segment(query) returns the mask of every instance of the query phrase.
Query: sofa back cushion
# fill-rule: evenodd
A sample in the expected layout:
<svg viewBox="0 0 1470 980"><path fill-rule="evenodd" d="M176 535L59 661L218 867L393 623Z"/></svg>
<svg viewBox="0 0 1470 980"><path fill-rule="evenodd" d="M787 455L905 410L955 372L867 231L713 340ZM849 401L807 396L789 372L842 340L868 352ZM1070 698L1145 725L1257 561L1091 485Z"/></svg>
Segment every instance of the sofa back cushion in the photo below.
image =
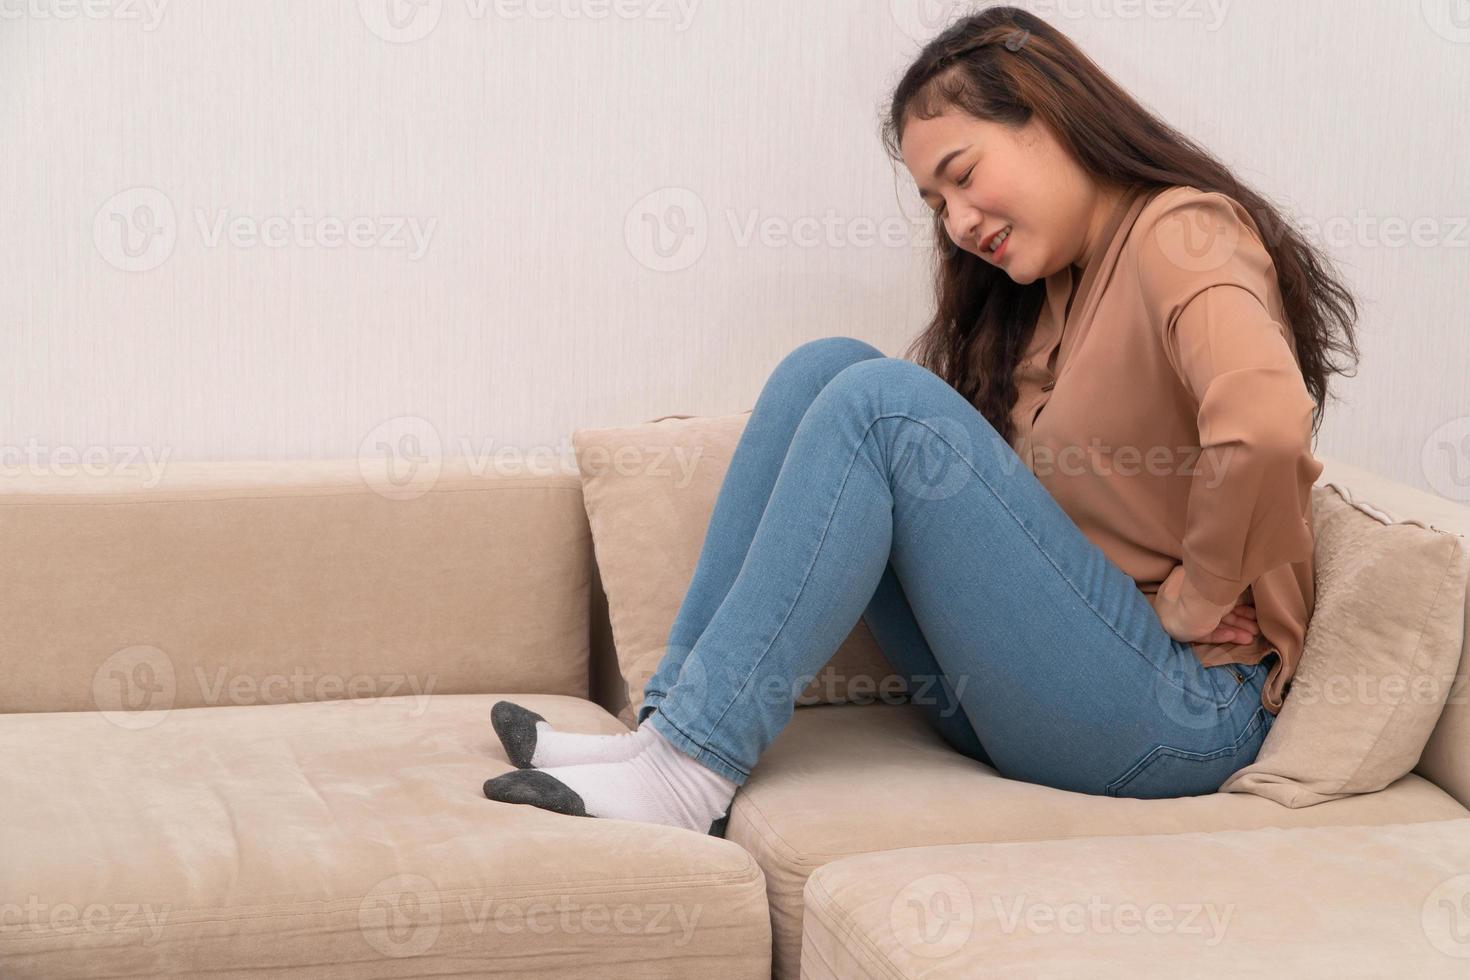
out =
<svg viewBox="0 0 1470 980"><path fill-rule="evenodd" d="M1470 561L1464 538L1417 520L1399 518L1375 505L1370 492L1341 481L1313 487L1315 601L1299 669L1290 686L1283 706L1255 761L1229 777L1220 791L1256 793L1291 807L1308 806L1349 795L1379 791L1415 768L1444 709L1460 665L1465 625L1466 584Z"/></svg>
<svg viewBox="0 0 1470 980"><path fill-rule="evenodd" d="M142 467L100 475L0 476L0 664L0 712L175 708L400 695L538 692L586 697L588 686L588 616L591 549L576 473L486 465L463 459L434 460L410 470L390 469L388 461L369 458L331 461L165 463L160 471Z"/></svg>
<svg viewBox="0 0 1470 980"><path fill-rule="evenodd" d="M601 702L632 728L643 699L643 689L665 652L668 636L698 561L715 502L750 411L719 417L669 415L628 427L577 430L573 435L600 580L604 586L620 681ZM796 705L903 699L907 692L902 678L893 673L866 624L860 619L826 665L794 699Z"/></svg>

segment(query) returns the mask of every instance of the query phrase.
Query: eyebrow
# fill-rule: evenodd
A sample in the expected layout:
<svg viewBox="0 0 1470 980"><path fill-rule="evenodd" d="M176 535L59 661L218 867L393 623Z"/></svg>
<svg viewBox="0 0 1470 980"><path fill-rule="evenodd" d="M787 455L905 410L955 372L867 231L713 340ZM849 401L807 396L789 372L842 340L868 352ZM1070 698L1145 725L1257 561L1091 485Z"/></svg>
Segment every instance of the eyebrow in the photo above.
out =
<svg viewBox="0 0 1470 980"><path fill-rule="evenodd" d="M948 153L938 163L933 172L935 177L939 177L952 160L964 151L969 150L971 145L967 144ZM921 195L933 193L922 187L918 187Z"/></svg>

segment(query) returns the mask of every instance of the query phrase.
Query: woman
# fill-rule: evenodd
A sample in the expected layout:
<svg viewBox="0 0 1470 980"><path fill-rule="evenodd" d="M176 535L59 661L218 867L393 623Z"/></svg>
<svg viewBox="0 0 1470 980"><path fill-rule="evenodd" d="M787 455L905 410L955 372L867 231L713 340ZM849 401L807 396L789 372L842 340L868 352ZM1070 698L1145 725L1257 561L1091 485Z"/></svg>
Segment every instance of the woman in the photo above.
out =
<svg viewBox="0 0 1470 980"><path fill-rule="evenodd" d="M492 721L517 769L484 784L488 798L572 813L651 821L714 833L736 790L790 717L795 699L862 616L936 728L953 747L1010 777L1079 792L1141 798L1208 794L1256 756L1294 676L1313 603L1311 488L1321 469L1311 449L1336 351L1355 357L1355 302L1314 251L1269 204L1203 150L1147 112L1047 23L1018 8L996 7L958 22L926 46L897 86L883 129L886 149L906 166L949 244L937 255L937 314L904 361L847 337L812 341L787 356L764 385L725 477L692 581L631 733L609 737L557 732L539 716L507 701L496 704Z"/></svg>

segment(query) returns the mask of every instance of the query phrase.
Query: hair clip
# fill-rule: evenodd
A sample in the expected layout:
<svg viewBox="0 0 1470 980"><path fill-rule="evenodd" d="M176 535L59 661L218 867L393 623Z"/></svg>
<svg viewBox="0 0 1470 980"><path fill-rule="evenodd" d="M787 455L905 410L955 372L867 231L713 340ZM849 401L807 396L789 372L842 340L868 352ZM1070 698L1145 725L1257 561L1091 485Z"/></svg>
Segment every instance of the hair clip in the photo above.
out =
<svg viewBox="0 0 1470 980"><path fill-rule="evenodd" d="M1007 37L1004 43L1005 48L1013 53L1019 52L1030 35L1029 29L1024 29Z"/></svg>

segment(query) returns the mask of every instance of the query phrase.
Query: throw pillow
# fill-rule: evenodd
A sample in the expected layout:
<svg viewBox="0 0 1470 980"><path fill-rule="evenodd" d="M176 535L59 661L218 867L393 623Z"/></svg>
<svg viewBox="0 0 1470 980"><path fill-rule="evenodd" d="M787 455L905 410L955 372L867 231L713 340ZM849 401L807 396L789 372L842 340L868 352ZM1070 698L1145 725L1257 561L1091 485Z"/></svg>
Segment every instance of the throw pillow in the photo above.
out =
<svg viewBox="0 0 1470 980"><path fill-rule="evenodd" d="M645 685L662 659L670 630L696 566L715 501L750 412L717 417L669 415L630 427L576 430L572 435L598 567L606 594L617 660L627 691L627 704L618 709L618 717L633 728ZM907 690L902 678L894 674L861 617L829 662L794 700L799 705L902 699Z"/></svg>
<svg viewBox="0 0 1470 980"><path fill-rule="evenodd" d="M1313 488L1315 604L1305 637L1302 659L1277 718L1254 762L1230 776L1219 791L1255 793L1294 809L1383 788L1414 769L1443 710L1459 664L1463 636L1467 580L1470 570L1463 538L1415 520L1397 520L1336 482Z"/></svg>

